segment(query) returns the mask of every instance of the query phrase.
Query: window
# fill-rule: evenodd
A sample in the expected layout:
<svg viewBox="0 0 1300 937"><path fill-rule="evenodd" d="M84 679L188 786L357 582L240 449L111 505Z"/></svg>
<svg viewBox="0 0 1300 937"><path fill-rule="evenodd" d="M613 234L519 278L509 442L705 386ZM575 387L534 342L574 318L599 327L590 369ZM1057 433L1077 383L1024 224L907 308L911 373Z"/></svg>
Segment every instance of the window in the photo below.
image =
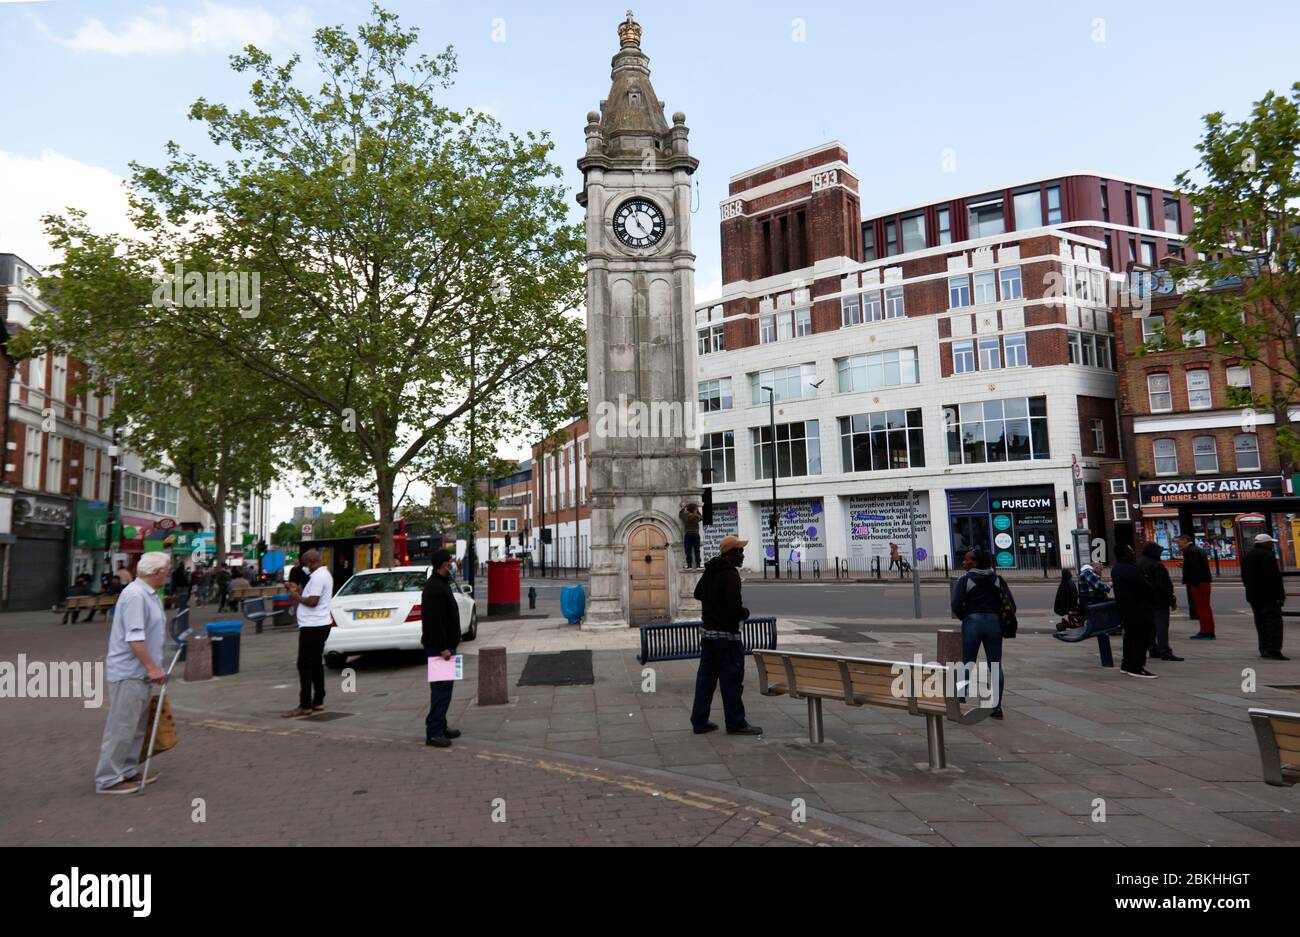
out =
<svg viewBox="0 0 1300 937"><path fill-rule="evenodd" d="M812 333L811 307L799 309L794 312L795 328L795 333L796 337L801 337Z"/></svg>
<svg viewBox="0 0 1300 937"><path fill-rule="evenodd" d="M501 526L500 528L502 532L516 532L518 529L518 520L514 518L503 518L501 521Z"/></svg>
<svg viewBox="0 0 1300 937"><path fill-rule="evenodd" d="M972 340L953 342L954 373L966 373L975 371L975 359L974 346Z"/></svg>
<svg viewBox="0 0 1300 937"><path fill-rule="evenodd" d="M837 385L840 392L862 391L918 383L918 354L916 348L906 348L853 356L837 360Z"/></svg>
<svg viewBox="0 0 1300 937"><path fill-rule="evenodd" d="M66 401L67 395L68 359L64 356L59 355L52 358L52 374L50 394L52 400L62 402Z"/></svg>
<svg viewBox="0 0 1300 937"><path fill-rule="evenodd" d="M869 322L882 320L883 316L883 309L881 299L881 292L877 290L862 294L863 321Z"/></svg>
<svg viewBox="0 0 1300 937"><path fill-rule="evenodd" d="M945 245L952 242L952 235L950 214L950 210L946 208L938 209L937 215L938 219L938 245Z"/></svg>
<svg viewBox="0 0 1300 937"><path fill-rule="evenodd" d="M1129 521L1130 519L1128 502L1124 499L1113 499L1112 504L1114 517L1115 521Z"/></svg>
<svg viewBox="0 0 1300 937"><path fill-rule="evenodd" d="M1089 426L1092 439L1092 452L1098 454L1102 454L1106 452L1104 423L1102 419L1096 418L1091 418L1089 422Z"/></svg>
<svg viewBox="0 0 1300 937"><path fill-rule="evenodd" d="M83 450L83 460L80 496L85 499L96 500L96 489L97 473L96 469L97 449L86 445Z"/></svg>
<svg viewBox="0 0 1300 937"><path fill-rule="evenodd" d="M1112 369L1111 339L1105 336L1099 335L1092 336L1096 347L1097 367L1108 370Z"/></svg>
<svg viewBox="0 0 1300 937"><path fill-rule="evenodd" d="M897 318L905 316L904 301L904 292L902 286L885 290L885 318Z"/></svg>
<svg viewBox="0 0 1300 937"><path fill-rule="evenodd" d="M724 328L720 325L712 327L698 330L697 335L697 353L702 355L725 350Z"/></svg>
<svg viewBox="0 0 1300 937"><path fill-rule="evenodd" d="M926 248L924 214L918 213L901 218L901 223L903 242L903 252L909 252Z"/></svg>
<svg viewBox="0 0 1300 937"><path fill-rule="evenodd" d="M1010 368L1028 366L1026 336L1021 332L1020 334L1008 335L1004 337L1005 367Z"/></svg>
<svg viewBox="0 0 1300 937"><path fill-rule="evenodd" d="M874 223L868 222L863 227L864 261L876 260L876 254L874 230Z"/></svg>
<svg viewBox="0 0 1300 937"><path fill-rule="evenodd" d="M1141 242L1141 263L1148 268L1154 268L1156 263L1155 252L1155 246L1153 242L1145 240Z"/></svg>
<svg viewBox="0 0 1300 937"><path fill-rule="evenodd" d="M28 425L25 429L25 450L23 484L25 488L36 490L39 486L42 461L42 451L43 435L39 429Z"/></svg>
<svg viewBox="0 0 1300 937"><path fill-rule="evenodd" d="M1257 471L1261 468L1258 443L1258 437L1254 433L1237 434L1234 439L1234 448L1237 471Z"/></svg>
<svg viewBox="0 0 1300 937"><path fill-rule="evenodd" d="M1150 193L1145 193L1139 192L1136 199L1137 215L1137 227L1144 229L1152 229L1152 197Z"/></svg>
<svg viewBox="0 0 1300 937"><path fill-rule="evenodd" d="M969 276L963 275L948 278L949 299L949 309L965 307L971 305L971 294Z"/></svg>
<svg viewBox="0 0 1300 937"><path fill-rule="evenodd" d="M920 409L884 411L840 417L838 421L841 440L842 471L847 472L876 471L925 467L923 446L922 413Z"/></svg>
<svg viewBox="0 0 1300 937"><path fill-rule="evenodd" d="M1003 200L1000 195L974 200L968 203L969 237L976 238L994 236L1005 232Z"/></svg>
<svg viewBox="0 0 1300 937"><path fill-rule="evenodd" d="M699 402L702 412L708 413L731 409L733 405L732 384L730 377L713 380L698 382Z"/></svg>
<svg viewBox="0 0 1300 937"><path fill-rule="evenodd" d="M944 408L947 426L947 443L949 463L953 465L1050 459L1045 396L969 402Z"/></svg>
<svg viewBox="0 0 1300 937"><path fill-rule="evenodd" d="M842 325L847 326L859 324L863 322L860 300L860 296L854 295L852 296L846 296L842 298Z"/></svg>
<svg viewBox="0 0 1300 937"><path fill-rule="evenodd" d="M770 343L776 341L776 329L775 316L771 314L760 316L760 343Z"/></svg>
<svg viewBox="0 0 1300 937"><path fill-rule="evenodd" d="M1041 193L1037 187L1028 191L1020 192L1013 195L1013 204L1015 215L1015 226L1018 231L1043 226Z"/></svg>
<svg viewBox="0 0 1300 937"><path fill-rule="evenodd" d="M818 420L776 425L776 474L777 478L821 474L820 446ZM773 446L770 426L751 428L755 473L755 479L767 479L773 477Z"/></svg>
<svg viewBox="0 0 1300 937"><path fill-rule="evenodd" d="M1175 439L1158 439L1153 442L1153 454L1155 466L1156 475L1175 475L1179 472Z"/></svg>
<svg viewBox="0 0 1300 937"><path fill-rule="evenodd" d="M975 273L973 277L974 289L974 304L991 304L997 302L995 280L995 273L991 271Z"/></svg>
<svg viewBox="0 0 1300 937"><path fill-rule="evenodd" d="M1168 233L1181 234L1180 202L1176 195L1165 194L1163 200L1164 230Z"/></svg>
<svg viewBox="0 0 1300 937"><path fill-rule="evenodd" d="M816 397L816 388L812 385L816 378L816 369L814 363L807 363L800 365L766 370L749 373L752 405L767 404L768 394L761 389L765 386L771 387L776 402Z"/></svg>
<svg viewBox="0 0 1300 937"><path fill-rule="evenodd" d="M1109 488L1111 494L1126 494L1127 490L1126 479L1120 478L1118 479L1109 479Z"/></svg>
<svg viewBox="0 0 1300 937"><path fill-rule="evenodd" d="M489 521L489 532L497 532L497 519L492 517Z"/></svg>
<svg viewBox="0 0 1300 937"><path fill-rule="evenodd" d="M1193 439L1193 449L1195 469L1196 473L1218 472L1217 448L1215 438L1211 436L1200 436Z"/></svg>
<svg viewBox="0 0 1300 937"><path fill-rule="evenodd" d="M1197 410L1202 409L1210 409L1212 405L1210 385L1210 377L1208 369L1197 369L1186 371L1189 409Z"/></svg>
<svg viewBox="0 0 1300 937"><path fill-rule="evenodd" d="M1003 268L999 273L1001 288L1001 297L1002 301L1014 300L1023 298L1021 275L1019 266Z"/></svg>
<svg viewBox="0 0 1300 937"><path fill-rule="evenodd" d="M29 377L28 386L30 391L37 392L31 398L33 402L40 406L44 406L44 398L46 363L46 358L44 354L29 360Z"/></svg>
<svg viewBox="0 0 1300 937"><path fill-rule="evenodd" d="M896 228L896 224L893 220L885 222L886 248L886 256L891 256L895 255L899 252Z"/></svg>
<svg viewBox="0 0 1300 937"><path fill-rule="evenodd" d="M1000 339L996 337L992 337L979 339L979 370L985 370L1001 369Z"/></svg>
<svg viewBox="0 0 1300 937"><path fill-rule="evenodd" d="M1060 187L1057 185L1047 186L1047 224L1058 224L1062 222L1063 218L1060 197Z"/></svg>
<svg viewBox="0 0 1300 937"><path fill-rule="evenodd" d="M1183 343L1186 348L1203 347L1206 343L1206 334L1204 330L1196 330L1183 333Z"/></svg>
<svg viewBox="0 0 1300 937"><path fill-rule="evenodd" d="M1158 344L1163 341L1165 330L1165 323L1162 315L1152 315L1141 319L1142 338L1144 343Z"/></svg>
<svg viewBox="0 0 1300 937"><path fill-rule="evenodd" d="M1167 373L1149 374L1147 378L1150 412L1167 412L1172 410L1172 397L1170 385L1170 378Z"/></svg>
<svg viewBox="0 0 1300 937"><path fill-rule="evenodd" d="M701 444L703 476L705 484L732 482L736 481L734 439L734 433L729 431L701 435Z"/></svg>
<svg viewBox="0 0 1300 937"><path fill-rule="evenodd" d="M1102 180L1100 188L1102 215L1102 220L1109 223L1110 217L1108 195L1108 185L1106 181Z"/></svg>
<svg viewBox="0 0 1300 937"><path fill-rule="evenodd" d="M783 312L776 315L777 327L777 336L778 340L784 340L792 338L794 334L794 321L792 312Z"/></svg>
<svg viewBox="0 0 1300 937"><path fill-rule="evenodd" d="M47 460L46 483L46 490L52 492L61 492L62 486L63 442L62 438L55 436L50 436Z"/></svg>
<svg viewBox="0 0 1300 937"><path fill-rule="evenodd" d="M1226 382L1228 386L1251 390L1252 384L1251 369L1247 366L1235 366L1226 368Z"/></svg>

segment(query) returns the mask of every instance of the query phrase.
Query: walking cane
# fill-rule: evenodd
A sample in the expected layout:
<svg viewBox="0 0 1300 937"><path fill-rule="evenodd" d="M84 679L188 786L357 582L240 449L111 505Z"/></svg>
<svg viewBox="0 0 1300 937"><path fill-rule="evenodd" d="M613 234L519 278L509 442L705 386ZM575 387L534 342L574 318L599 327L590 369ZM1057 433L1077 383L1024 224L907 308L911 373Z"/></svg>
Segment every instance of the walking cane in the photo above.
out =
<svg viewBox="0 0 1300 937"><path fill-rule="evenodd" d="M148 771L154 748L159 724L161 720L163 702L167 688L167 682L185 646L185 642L193 633L192 629L187 629L177 637L179 646L166 672L164 681L159 694L147 751L147 756L141 772L140 785L136 793L143 793L147 780Z"/></svg>

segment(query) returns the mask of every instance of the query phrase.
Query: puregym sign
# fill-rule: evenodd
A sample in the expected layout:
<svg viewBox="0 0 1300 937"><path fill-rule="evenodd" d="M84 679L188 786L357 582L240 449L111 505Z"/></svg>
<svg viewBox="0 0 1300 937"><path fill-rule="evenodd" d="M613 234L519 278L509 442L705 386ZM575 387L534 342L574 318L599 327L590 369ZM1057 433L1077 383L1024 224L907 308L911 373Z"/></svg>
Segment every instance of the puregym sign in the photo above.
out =
<svg viewBox="0 0 1300 937"><path fill-rule="evenodd" d="M1286 493L1282 476L1266 476L1187 480L1142 483L1139 487L1141 500L1143 504L1187 504L1242 500L1262 500L1284 497Z"/></svg>

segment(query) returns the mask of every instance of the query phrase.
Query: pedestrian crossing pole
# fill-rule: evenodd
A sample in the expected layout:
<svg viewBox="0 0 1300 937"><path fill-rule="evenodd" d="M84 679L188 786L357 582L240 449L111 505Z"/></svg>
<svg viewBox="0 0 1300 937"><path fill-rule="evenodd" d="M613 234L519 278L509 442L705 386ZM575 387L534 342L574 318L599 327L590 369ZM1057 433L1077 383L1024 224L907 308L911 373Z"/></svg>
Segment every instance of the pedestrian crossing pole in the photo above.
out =
<svg viewBox="0 0 1300 937"><path fill-rule="evenodd" d="M922 609L919 573L917 566L917 546L914 493L913 488L909 486L908 493L911 565L914 606L914 617L919 620L922 616Z"/></svg>

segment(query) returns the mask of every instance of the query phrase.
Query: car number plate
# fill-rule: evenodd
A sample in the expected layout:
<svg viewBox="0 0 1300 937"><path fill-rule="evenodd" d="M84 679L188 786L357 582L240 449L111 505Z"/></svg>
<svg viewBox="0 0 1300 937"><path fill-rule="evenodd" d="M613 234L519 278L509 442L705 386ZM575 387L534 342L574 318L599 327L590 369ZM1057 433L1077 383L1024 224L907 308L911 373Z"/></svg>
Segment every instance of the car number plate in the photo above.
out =
<svg viewBox="0 0 1300 937"><path fill-rule="evenodd" d="M354 611L354 620L362 620L383 619L389 617L392 609L376 609L372 610L360 610Z"/></svg>

